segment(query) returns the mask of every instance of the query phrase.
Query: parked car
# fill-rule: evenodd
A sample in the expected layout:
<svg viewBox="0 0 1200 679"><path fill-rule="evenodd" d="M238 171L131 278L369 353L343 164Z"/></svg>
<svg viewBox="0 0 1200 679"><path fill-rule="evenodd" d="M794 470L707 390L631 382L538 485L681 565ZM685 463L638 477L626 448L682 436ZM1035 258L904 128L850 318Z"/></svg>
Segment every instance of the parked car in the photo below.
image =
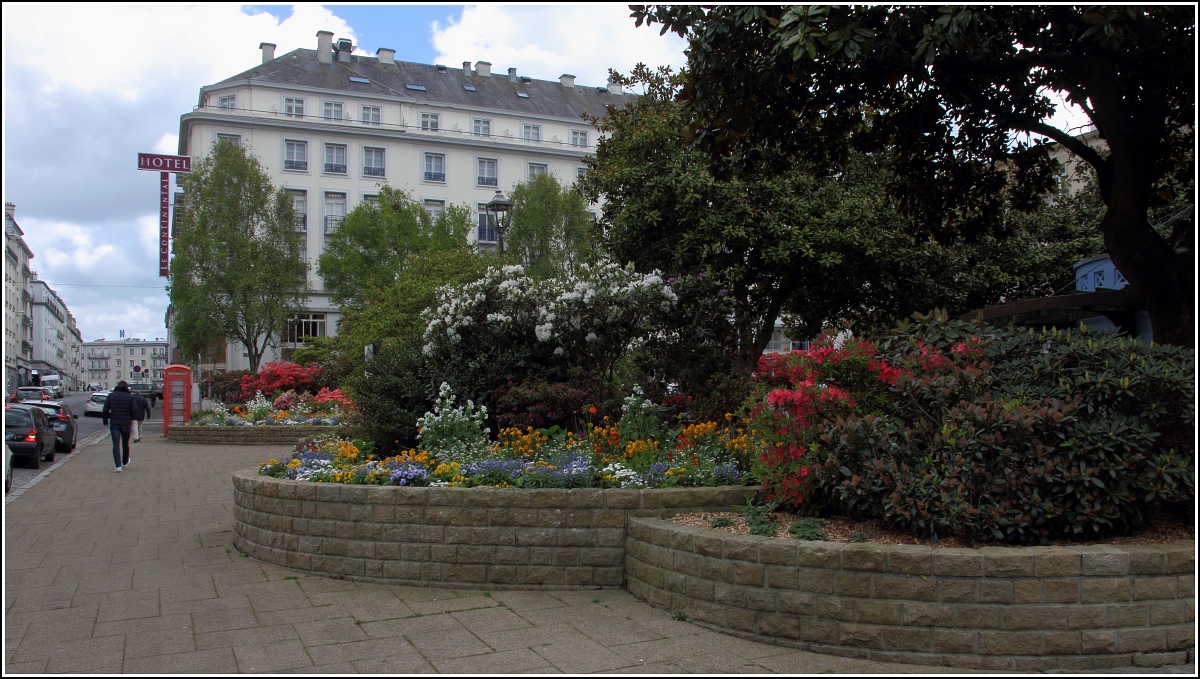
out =
<svg viewBox="0 0 1200 679"><path fill-rule="evenodd" d="M45 412L39 408L22 404L7 404L5 408L5 443L12 449L15 456L24 462L26 466L35 469L39 468L41 458L52 462L56 454L56 434Z"/></svg>
<svg viewBox="0 0 1200 679"><path fill-rule="evenodd" d="M5 445L6 468L5 483L5 494L8 494L11 490L13 482L13 455L12 451L6 443Z"/></svg>
<svg viewBox="0 0 1200 679"><path fill-rule="evenodd" d="M16 403L28 400L50 400L52 397L52 390L46 387L32 386L23 386L17 388L9 398L10 402Z"/></svg>
<svg viewBox="0 0 1200 679"><path fill-rule="evenodd" d="M102 415L103 407L109 393L111 393L111 390L106 390L93 393L84 406L84 415L98 417Z"/></svg>
<svg viewBox="0 0 1200 679"><path fill-rule="evenodd" d="M55 431L57 442L57 452L68 453L76 448L77 438L77 429L76 422L78 415L74 414L66 403L62 401L25 401L21 405L31 405L42 409L48 416Z"/></svg>

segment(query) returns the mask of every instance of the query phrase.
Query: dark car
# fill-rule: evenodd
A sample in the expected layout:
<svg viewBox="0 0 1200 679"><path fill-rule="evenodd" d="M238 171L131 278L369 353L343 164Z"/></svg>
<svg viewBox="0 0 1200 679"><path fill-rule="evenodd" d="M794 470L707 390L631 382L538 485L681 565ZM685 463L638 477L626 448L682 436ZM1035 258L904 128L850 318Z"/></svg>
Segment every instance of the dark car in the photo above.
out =
<svg viewBox="0 0 1200 679"><path fill-rule="evenodd" d="M46 387L32 386L19 387L10 395L9 400L14 403L21 402L27 400L48 400L52 398L52 390Z"/></svg>
<svg viewBox="0 0 1200 679"><path fill-rule="evenodd" d="M128 389L133 393L142 395L152 407L156 406L158 396L155 392L151 384L130 384Z"/></svg>
<svg viewBox="0 0 1200 679"><path fill-rule="evenodd" d="M42 409L22 404L10 404L5 406L5 442L13 452L14 456L24 462L26 466L35 469L39 468L41 458L51 462L55 459L57 437L48 417Z"/></svg>
<svg viewBox="0 0 1200 679"><path fill-rule="evenodd" d="M78 415L73 413L65 402L59 401L24 401L21 405L31 405L42 409L47 414L56 433L57 444L56 451L66 454L75 449L77 441L77 429L76 422Z"/></svg>

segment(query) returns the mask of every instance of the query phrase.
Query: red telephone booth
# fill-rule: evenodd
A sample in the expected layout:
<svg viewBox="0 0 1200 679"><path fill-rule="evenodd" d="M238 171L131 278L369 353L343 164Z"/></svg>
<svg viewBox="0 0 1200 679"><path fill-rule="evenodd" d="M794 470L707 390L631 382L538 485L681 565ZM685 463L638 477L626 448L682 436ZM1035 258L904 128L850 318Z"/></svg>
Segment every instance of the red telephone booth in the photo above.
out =
<svg viewBox="0 0 1200 679"><path fill-rule="evenodd" d="M192 391L191 368L185 365L174 364L166 367L164 371L164 385L163 389L164 401L164 437L168 435L169 427L176 424L182 424L189 421L192 408Z"/></svg>

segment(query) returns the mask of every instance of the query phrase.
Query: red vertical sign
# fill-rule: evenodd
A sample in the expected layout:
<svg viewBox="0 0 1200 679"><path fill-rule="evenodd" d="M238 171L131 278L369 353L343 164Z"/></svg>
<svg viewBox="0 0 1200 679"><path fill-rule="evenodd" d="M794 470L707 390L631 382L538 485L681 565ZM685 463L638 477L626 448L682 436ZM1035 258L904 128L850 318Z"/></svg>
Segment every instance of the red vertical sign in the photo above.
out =
<svg viewBox="0 0 1200 679"><path fill-rule="evenodd" d="M190 172L191 158L187 156L173 156L154 154L138 153L138 170L160 171L160 277L167 277L169 273L169 258L170 254L169 233L170 211L170 172L185 173Z"/></svg>
<svg viewBox="0 0 1200 679"><path fill-rule="evenodd" d="M170 172L160 172L160 277L167 277L169 273L169 256L170 252L169 239L170 189Z"/></svg>

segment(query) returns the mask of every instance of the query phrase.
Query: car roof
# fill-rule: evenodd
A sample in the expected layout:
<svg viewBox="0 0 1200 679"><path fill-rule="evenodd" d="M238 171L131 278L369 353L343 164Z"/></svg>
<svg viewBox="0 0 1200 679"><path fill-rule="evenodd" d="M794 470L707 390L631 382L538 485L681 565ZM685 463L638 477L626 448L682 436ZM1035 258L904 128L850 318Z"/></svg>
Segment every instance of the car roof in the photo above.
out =
<svg viewBox="0 0 1200 679"><path fill-rule="evenodd" d="M4 405L6 409L16 409L31 412L35 411L44 413L41 408L29 403L21 402L23 403L12 403Z"/></svg>

